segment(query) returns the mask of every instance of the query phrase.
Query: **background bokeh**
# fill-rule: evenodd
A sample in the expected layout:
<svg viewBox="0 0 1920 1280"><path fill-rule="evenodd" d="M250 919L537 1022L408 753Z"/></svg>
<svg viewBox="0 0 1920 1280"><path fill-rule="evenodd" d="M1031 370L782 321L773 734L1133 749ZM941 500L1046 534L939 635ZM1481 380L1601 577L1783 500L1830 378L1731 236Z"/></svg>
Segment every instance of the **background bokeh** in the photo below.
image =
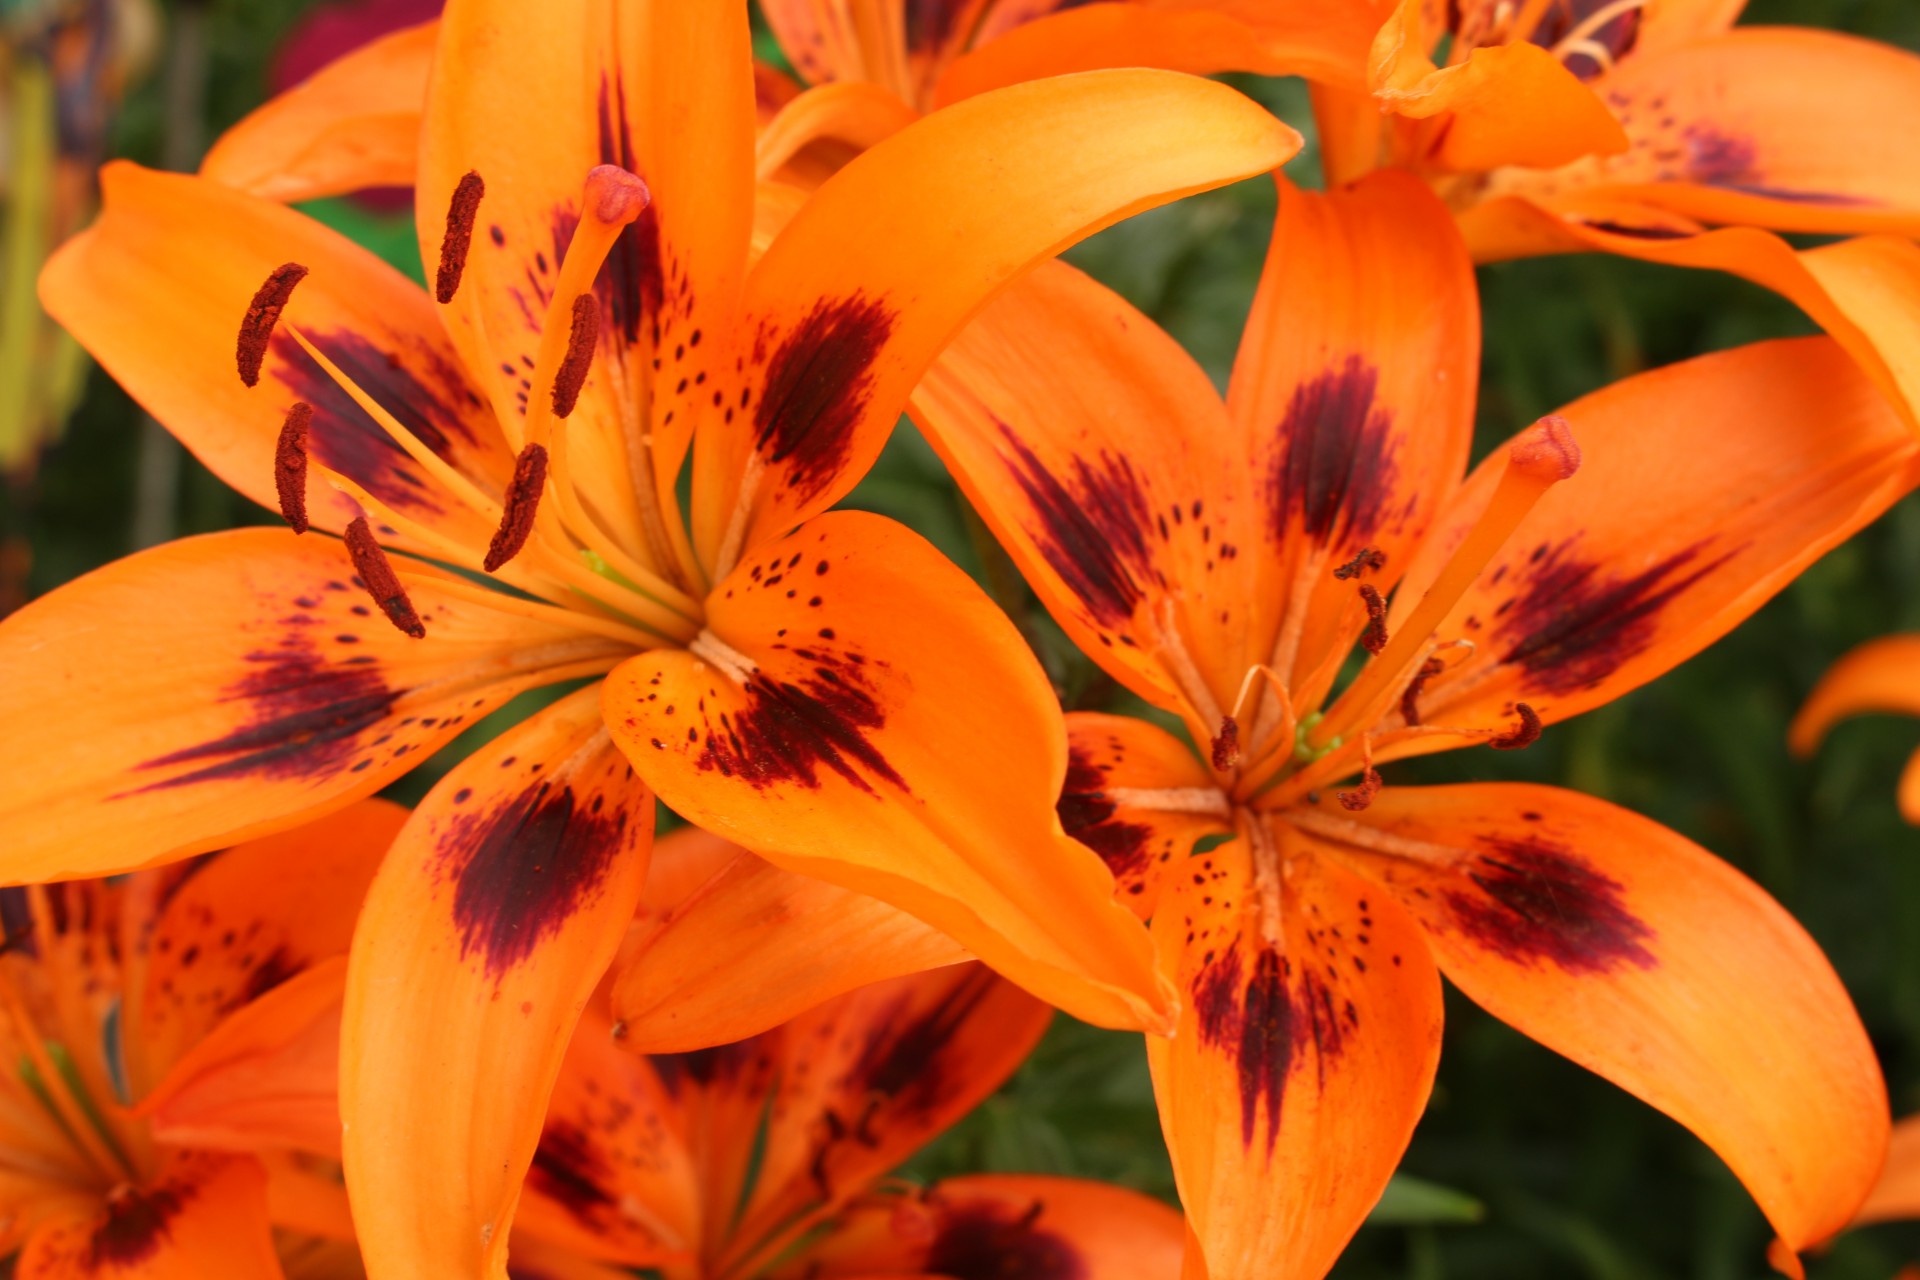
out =
<svg viewBox="0 0 1920 1280"><path fill-rule="evenodd" d="M1387 782L1519 778L1573 785L1661 820L1727 858L1772 891L1821 941L1853 993L1886 1068L1897 1115L1920 1110L1920 836L1895 814L1894 783L1920 724L1879 717L1843 725L1813 761L1795 761L1784 746L1788 720L1821 671L1854 643L1896 629L1920 630L1920 500L1910 500L1822 562L1722 643L1653 685L1562 727L1526 753L1463 752L1392 767ZM1445 1049L1434 1099L1403 1166L1407 1175L1334 1272L1340 1280L1590 1277L1594 1280L1736 1280L1764 1275L1765 1223L1735 1180L1704 1146L1658 1113L1498 1024L1450 992ZM1730 278L1594 257L1519 262L1482 270L1486 358L1478 419L1481 452L1541 413L1628 373L1743 342L1812 330L1796 309ZM137 540L271 521L193 462L142 445L142 414L96 370L57 442L0 488L0 596L38 594L131 549ZM914 1176L986 1169L1078 1173L1173 1195L1139 1040L1061 1021L1034 1058L1002 1093L914 1162ZM1275 203L1270 184L1253 182L1131 220L1072 252L1071 258L1165 323L1217 378L1224 378L1257 278ZM134 79L104 141L106 152L153 164L189 164L208 140L266 96L274 67L304 54L283 44L311 6L298 0L174 0L145 79ZM1067 646L979 528L933 454L905 423L880 465L850 501L912 524L983 581L1025 627L1071 708L1131 710L1113 685ZM1920 49L1920 5L1913 0L1751 0L1747 22L1828 26ZM1884 1280L1920 1255L1920 1227L1889 1226L1848 1235L1809 1268L1814 1280ZM406 211L326 200L310 211L419 273ZM1238 83L1311 136L1304 91L1295 83L1246 79ZM426 770L395 788L399 799L417 799L433 775ZM1315 183L1312 148L1289 171L1303 185ZM0 18L17 22L33 0L0 0ZM1674 422L1672 447L1686 449L1687 422ZM167 40L185 29L201 57ZM528 710L518 703L476 734Z"/></svg>

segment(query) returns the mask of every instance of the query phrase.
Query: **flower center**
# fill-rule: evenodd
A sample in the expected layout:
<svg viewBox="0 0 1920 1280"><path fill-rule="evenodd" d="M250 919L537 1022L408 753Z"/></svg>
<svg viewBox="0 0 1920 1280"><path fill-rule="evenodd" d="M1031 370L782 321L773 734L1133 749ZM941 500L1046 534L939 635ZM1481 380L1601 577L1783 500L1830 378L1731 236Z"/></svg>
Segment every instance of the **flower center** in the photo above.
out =
<svg viewBox="0 0 1920 1280"><path fill-rule="evenodd" d="M1475 48L1523 40L1546 48L1580 79L1590 79L1612 68L1617 59L1632 49L1639 35L1642 13L1650 0L1498 0L1494 3L1477 5L1460 18L1448 61L1458 64Z"/></svg>

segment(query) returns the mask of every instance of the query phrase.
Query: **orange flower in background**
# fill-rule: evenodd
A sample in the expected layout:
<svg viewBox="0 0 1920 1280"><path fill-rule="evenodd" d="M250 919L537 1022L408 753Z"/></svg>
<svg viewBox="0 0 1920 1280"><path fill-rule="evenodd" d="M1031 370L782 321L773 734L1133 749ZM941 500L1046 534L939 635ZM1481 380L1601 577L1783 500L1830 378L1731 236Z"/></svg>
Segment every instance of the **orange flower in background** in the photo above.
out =
<svg viewBox="0 0 1920 1280"><path fill-rule="evenodd" d="M271 1153L289 1148L325 1152L339 1143L333 1084L345 959L360 898L406 811L369 800L307 827L115 882L81 881L0 892L8 943L0 962L0 1048L9 1067L0 1090L0 1257L20 1250L14 1274L22 1280L281 1276L271 1228L284 1224L268 1175L284 1167Z"/></svg>
<svg viewBox="0 0 1920 1280"><path fill-rule="evenodd" d="M438 300L298 213L202 179L110 167L103 218L48 266L42 298L120 382L234 485L347 542L256 528L183 541L113 564L34 603L0 629L3 876L17 881L114 872L286 827L376 790L526 688L603 676L476 751L435 787L409 821L371 890L348 977L341 1088L347 1174L374 1273L495 1266L567 1032L613 956L646 876L652 796L780 863L903 906L1058 1005L1109 1026L1169 1025L1172 997L1097 857L1062 834L1054 810L1067 754L1056 699L1018 633L971 582L907 529L861 512L826 513L875 458L920 370L968 315L1027 265L1129 212L1284 162L1298 138L1235 92L1171 72L1107 72L1018 87L934 114L847 166L751 259L753 97L744 4L530 6L473 0L444 16L416 186Z"/></svg>
<svg viewBox="0 0 1920 1280"><path fill-rule="evenodd" d="M1759 344L1631 378L1578 401L1497 451L1463 483L1479 354L1471 268L1444 209L1407 175L1379 174L1333 197L1283 190L1273 245L1224 404L1192 360L1145 317L1066 266L1053 264L982 312L915 392L913 412L1063 629L1117 681L1186 724L1190 745L1143 720L1074 714L1066 825L1106 857L1188 1002L1176 1038L1148 1040L1162 1119L1192 1227L1212 1278L1323 1275L1385 1185L1425 1104L1440 1043L1440 971L1490 1012L1676 1117L1716 1149L1750 1188L1788 1246L1799 1249L1844 1227L1880 1168L1888 1119L1879 1068L1845 993L1813 941L1755 885L1677 834L1594 798L1535 784L1383 787L1382 762L1450 747L1524 748L1547 726L1624 694L1704 647L1920 480L1920 449L1872 385L1825 338ZM1357 640L1367 660L1343 682ZM1228 841L1188 857L1200 836Z"/></svg>
<svg viewBox="0 0 1920 1280"><path fill-rule="evenodd" d="M1862 644L1845 655L1824 675L1796 717L1790 731L1790 744L1797 756L1810 756L1834 725L1845 718L1865 713L1893 712L1920 716L1920 636L1894 634ZM1897 787L1900 812L1909 822L1920 824L1920 751L1909 761Z"/></svg>

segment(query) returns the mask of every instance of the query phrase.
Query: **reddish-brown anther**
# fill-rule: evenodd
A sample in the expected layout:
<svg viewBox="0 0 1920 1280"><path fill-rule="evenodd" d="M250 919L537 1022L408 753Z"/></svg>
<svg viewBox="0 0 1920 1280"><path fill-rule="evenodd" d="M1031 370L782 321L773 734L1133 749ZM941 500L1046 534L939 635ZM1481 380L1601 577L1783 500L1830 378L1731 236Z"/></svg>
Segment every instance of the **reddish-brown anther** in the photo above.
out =
<svg viewBox="0 0 1920 1280"><path fill-rule="evenodd" d="M346 530L345 541L352 563L369 593L395 627L415 639L423 638L426 633L423 623L407 594L404 586L373 534L366 517L354 518Z"/></svg>
<svg viewBox="0 0 1920 1280"><path fill-rule="evenodd" d="M295 533L304 533L310 528L306 505L307 445L313 414L312 406L304 401L296 401L287 413L276 444L275 465L275 481L281 514Z"/></svg>
<svg viewBox="0 0 1920 1280"><path fill-rule="evenodd" d="M275 326L294 289L308 275L308 268L298 263L288 262L275 269L253 295L239 329L236 345L236 363L242 382L249 387L256 387Z"/></svg>
<svg viewBox="0 0 1920 1280"><path fill-rule="evenodd" d="M539 501L544 489L548 465L548 454L545 446L531 442L521 452L516 462L515 473L507 489L501 522L490 543L484 562L487 572L494 572L511 560L524 546L534 526Z"/></svg>
<svg viewBox="0 0 1920 1280"><path fill-rule="evenodd" d="M556 374L552 391L552 406L555 417L565 419L572 413L587 376L597 343L599 311L595 298L588 293L575 298L572 309L571 326L567 352Z"/></svg>
<svg viewBox="0 0 1920 1280"><path fill-rule="evenodd" d="M1359 786L1352 790L1336 792L1337 797L1342 807L1349 811L1356 812L1366 810L1383 785L1381 777L1377 770L1370 765L1364 769Z"/></svg>
<svg viewBox="0 0 1920 1280"><path fill-rule="evenodd" d="M1445 664L1437 658L1427 658L1403 692L1401 703L1402 718L1407 726L1416 726L1420 724L1418 701L1427 683L1445 669Z"/></svg>
<svg viewBox="0 0 1920 1280"><path fill-rule="evenodd" d="M435 297L443 305L452 302L461 282L479 206L485 191L485 183L477 172L471 170L459 180L449 204L435 282Z"/></svg>
<svg viewBox="0 0 1920 1280"><path fill-rule="evenodd" d="M1378 590L1370 585L1362 584L1358 589L1368 612L1368 623L1360 638L1360 642L1370 654L1378 656L1386 646L1388 641L1386 622L1387 610L1383 599Z"/></svg>
<svg viewBox="0 0 1920 1280"><path fill-rule="evenodd" d="M1232 715L1222 716L1218 732L1210 742L1211 763L1216 772L1226 772L1232 769L1239 763L1241 756L1238 723Z"/></svg>
<svg viewBox="0 0 1920 1280"><path fill-rule="evenodd" d="M1487 745L1497 750L1517 750L1530 746L1540 738L1542 731L1542 723L1537 713L1527 703L1515 703L1514 710L1521 723L1510 733L1490 740Z"/></svg>
<svg viewBox="0 0 1920 1280"><path fill-rule="evenodd" d="M1376 572L1383 568L1386 563L1386 557L1384 553L1372 547L1363 547L1350 561L1333 569L1333 577L1343 581L1358 578L1369 572Z"/></svg>

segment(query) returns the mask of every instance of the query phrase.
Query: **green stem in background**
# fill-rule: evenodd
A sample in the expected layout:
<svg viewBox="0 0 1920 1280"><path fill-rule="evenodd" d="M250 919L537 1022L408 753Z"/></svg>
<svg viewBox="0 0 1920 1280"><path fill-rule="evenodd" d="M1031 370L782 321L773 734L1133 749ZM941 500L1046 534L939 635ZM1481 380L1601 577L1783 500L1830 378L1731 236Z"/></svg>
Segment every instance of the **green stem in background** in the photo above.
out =
<svg viewBox="0 0 1920 1280"><path fill-rule="evenodd" d="M54 85L50 69L35 56L22 52L9 66L11 183L4 224L4 276L0 278L0 471L10 472L31 462L43 423L36 420L47 399L38 393L44 382L34 367L44 324L37 301L36 280L48 249L53 171L56 155Z"/></svg>

